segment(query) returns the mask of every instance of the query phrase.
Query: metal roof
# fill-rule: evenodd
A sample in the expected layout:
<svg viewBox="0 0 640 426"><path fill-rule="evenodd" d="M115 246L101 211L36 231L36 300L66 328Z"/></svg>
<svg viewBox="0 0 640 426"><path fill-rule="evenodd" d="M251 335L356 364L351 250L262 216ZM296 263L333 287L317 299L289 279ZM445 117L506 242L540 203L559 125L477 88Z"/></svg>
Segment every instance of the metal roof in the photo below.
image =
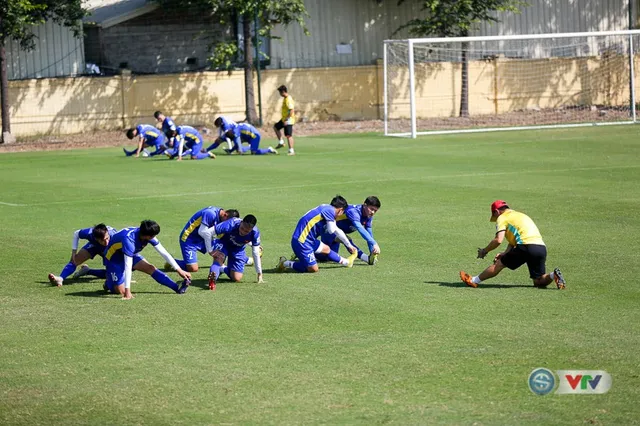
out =
<svg viewBox="0 0 640 426"><path fill-rule="evenodd" d="M89 10L89 15L84 18L83 22L88 24L93 23L105 28L110 27L150 12L158 8L158 5L147 0L84 0L84 7Z"/></svg>

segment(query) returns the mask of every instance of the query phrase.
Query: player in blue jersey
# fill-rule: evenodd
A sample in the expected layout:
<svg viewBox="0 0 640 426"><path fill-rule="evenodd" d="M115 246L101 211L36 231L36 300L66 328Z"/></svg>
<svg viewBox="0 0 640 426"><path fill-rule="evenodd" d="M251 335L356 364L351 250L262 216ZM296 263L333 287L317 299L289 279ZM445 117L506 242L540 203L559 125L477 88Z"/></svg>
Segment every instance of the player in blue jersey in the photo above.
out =
<svg viewBox="0 0 640 426"><path fill-rule="evenodd" d="M260 149L259 147L261 136L257 129L251 125L246 123L242 123L237 125L234 129L229 130L226 134L235 144L229 153L237 150L241 155L249 151L254 155L279 154L273 147L269 146L268 149ZM246 148L242 147L243 142L251 144Z"/></svg>
<svg viewBox="0 0 640 426"><path fill-rule="evenodd" d="M155 127L150 125L138 125L137 127L128 129L126 133L127 137L131 140L138 136L138 145L136 149L129 151L124 148L123 149L126 156L132 156L139 157L140 153L143 152L143 157L146 152L142 150L147 147L154 147L155 151L147 155L150 156L154 156L163 153L167 147L167 140L162 132Z"/></svg>
<svg viewBox="0 0 640 426"><path fill-rule="evenodd" d="M176 124L175 123L172 119L172 118L165 116L161 111L157 111L154 113L154 117L160 124L161 122L161 128L163 133L166 134L167 131L172 130L176 130L177 128Z"/></svg>
<svg viewBox="0 0 640 426"><path fill-rule="evenodd" d="M190 273L183 270L180 267L162 245L156 237L160 232L160 226L153 220L143 220L139 227L126 228L113 235L104 253L104 263L106 267L107 277L105 284L105 289L110 292L122 295L124 300L133 298L130 287L132 272L134 268L148 274L160 284L169 287L177 293L182 294L188 289L191 277ZM167 275L148 262L139 254L148 244L152 245L155 249L176 271L184 280L180 287Z"/></svg>
<svg viewBox="0 0 640 426"><path fill-rule="evenodd" d="M228 146L225 152L229 152L233 148L233 144L229 138L225 135L228 131L233 129L237 125L234 121L227 118L223 116L220 116L215 119L214 124L218 131L218 136L212 145L208 146L206 150L208 152L218 147L222 142L227 142Z"/></svg>
<svg viewBox="0 0 640 426"><path fill-rule="evenodd" d="M85 228L76 230L73 235L71 259L65 266L58 276L51 273L47 276L49 280L53 285L62 286L64 281L73 273L73 279L86 275L92 275L101 278L106 278L106 271L103 269L92 269L87 265L82 265L86 260L92 259L97 255L102 256L105 248L108 244L111 236L118 232L113 228L102 223L90 228ZM80 239L89 241L78 251L78 244ZM78 264L83 266L74 274Z"/></svg>
<svg viewBox="0 0 640 426"><path fill-rule="evenodd" d="M350 234L357 231L367 243L370 254L366 254L356 246L358 252L358 258L372 266L376 263L380 250L379 246L373 237L372 225L373 217L381 206L380 200L375 196L370 196L365 199L363 204L359 205L349 205L343 214L337 217L336 222L337 226L346 234ZM330 247L332 251L339 253L340 243L334 234L324 233L321 237L321 241ZM317 260L322 261L328 260L325 254L317 254Z"/></svg>
<svg viewBox="0 0 640 426"><path fill-rule="evenodd" d="M212 254L214 250L213 243L216 225L231 218L235 218L239 217L239 212L234 209L230 209L226 210L218 207L209 206L200 210L193 215L185 225L179 236L179 242L181 249L183 260L175 260L182 269L191 272L197 272L199 268L197 254L199 252Z"/></svg>
<svg viewBox="0 0 640 426"><path fill-rule="evenodd" d="M258 221L254 215L248 214L243 219L233 218L222 222L215 226L215 232L218 237L213 243L214 250L212 254L214 261L210 269L208 277L210 290L215 290L217 281L221 272L226 274L232 281L237 282L241 281L244 271L244 267L248 260L244 250L247 244L251 244L253 262L257 275L257 283L263 283L263 277L261 263L261 250L260 232L256 225ZM223 266L226 258L227 260L227 266Z"/></svg>
<svg viewBox="0 0 640 426"><path fill-rule="evenodd" d="M276 269L281 273L288 269L292 269L297 272L319 272L315 253L323 253L330 260L348 267L352 267L358 251L351 243L343 231L336 226L336 218L343 214L345 209L348 205L347 201L338 194L329 204L323 204L309 211L299 220L292 236L291 246L298 261L288 261L285 257L281 257ZM324 231L336 235L352 254L346 259L341 257L318 239Z"/></svg>
<svg viewBox="0 0 640 426"><path fill-rule="evenodd" d="M215 154L208 152L201 152L204 142L204 140L200 133L194 128L190 126L178 126L176 130L168 130L166 133L167 138L174 140L173 149L167 150L166 153L171 159L177 156L177 161L181 161L183 156L190 155L190 158L194 160L199 160L207 158L215 159L216 158Z"/></svg>

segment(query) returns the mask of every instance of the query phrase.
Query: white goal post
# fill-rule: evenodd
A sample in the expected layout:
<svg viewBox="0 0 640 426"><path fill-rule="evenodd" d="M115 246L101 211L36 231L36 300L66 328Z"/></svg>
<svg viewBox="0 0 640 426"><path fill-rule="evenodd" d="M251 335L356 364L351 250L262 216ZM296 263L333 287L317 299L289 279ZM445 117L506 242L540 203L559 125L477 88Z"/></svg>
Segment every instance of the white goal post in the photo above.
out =
<svg viewBox="0 0 640 426"><path fill-rule="evenodd" d="M384 41L383 57L384 131L385 136L415 137L419 135L602 125L636 124L636 59L636 52L640 43L640 30L475 37L429 38Z"/></svg>

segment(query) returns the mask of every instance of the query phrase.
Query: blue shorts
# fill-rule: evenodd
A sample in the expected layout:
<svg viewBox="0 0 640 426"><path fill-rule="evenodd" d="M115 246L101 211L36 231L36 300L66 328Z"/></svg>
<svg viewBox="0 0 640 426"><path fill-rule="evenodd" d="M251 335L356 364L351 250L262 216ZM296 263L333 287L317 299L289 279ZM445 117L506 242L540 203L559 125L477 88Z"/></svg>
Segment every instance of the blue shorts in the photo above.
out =
<svg viewBox="0 0 640 426"><path fill-rule="evenodd" d="M165 138L162 134L161 137L159 137L154 140L149 140L145 139L144 144L144 146L151 146L160 147L161 145L165 145L167 142L166 136Z"/></svg>
<svg viewBox="0 0 640 426"><path fill-rule="evenodd" d="M203 239L199 242L194 242L188 239L187 238L187 242L180 240L180 244L182 256L186 264L196 264L198 260L197 252L206 253L206 247Z"/></svg>
<svg viewBox="0 0 640 426"><path fill-rule="evenodd" d="M90 254L90 258L92 259L97 255L98 255L102 256L104 251L105 247L98 244L88 243L81 248L82 249L86 250Z"/></svg>
<svg viewBox="0 0 640 426"><path fill-rule="evenodd" d="M303 263L307 267L309 267L317 264L315 253L320 244L320 240L314 240L312 243L306 242L302 245L297 239L293 238L291 242L291 246L299 261Z"/></svg>
<svg viewBox="0 0 640 426"><path fill-rule="evenodd" d="M105 285L110 293L116 293L116 287L125 283L125 267L124 262L111 262L105 259L104 264L106 268L107 279L106 280ZM140 261L144 259L144 257L140 255L136 254L133 258L132 266L134 267Z"/></svg>
<svg viewBox="0 0 640 426"><path fill-rule="evenodd" d="M218 240L213 240L213 249L221 252L225 255L227 263L229 270L242 273L244 272L244 267L248 259L244 251L244 248L239 250L234 247L233 251L228 250L228 248Z"/></svg>

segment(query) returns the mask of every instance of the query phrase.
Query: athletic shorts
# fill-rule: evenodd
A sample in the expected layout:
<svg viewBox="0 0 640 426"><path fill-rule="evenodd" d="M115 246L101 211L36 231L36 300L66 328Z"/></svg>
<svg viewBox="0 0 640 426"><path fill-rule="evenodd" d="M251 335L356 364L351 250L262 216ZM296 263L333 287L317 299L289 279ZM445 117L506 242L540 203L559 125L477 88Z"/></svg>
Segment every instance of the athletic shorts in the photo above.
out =
<svg viewBox="0 0 640 426"><path fill-rule="evenodd" d="M206 252L206 247L203 239L201 242L193 242L188 239L185 241L179 240L183 260L187 264L196 264L198 261L198 252L205 254Z"/></svg>
<svg viewBox="0 0 640 426"><path fill-rule="evenodd" d="M244 271L244 267L249 258L245 255L244 246L241 250L234 247L233 250L229 250L220 240L213 240L213 249L221 252L225 255L227 264L229 271L233 271L241 273L245 272Z"/></svg>
<svg viewBox="0 0 640 426"><path fill-rule="evenodd" d="M530 275L530 278L535 279L539 278L545 274L546 270L545 262L546 262L547 253L546 246L542 245L528 244L530 245L517 245L510 251L504 254L499 260L509 269L514 270L526 263L528 267Z"/></svg>
<svg viewBox="0 0 640 426"><path fill-rule="evenodd" d="M307 267L309 267L317 264L315 253L320 244L320 240L315 240L311 243L307 242L302 244L296 239L292 239L291 246L299 261L303 263Z"/></svg>
<svg viewBox="0 0 640 426"><path fill-rule="evenodd" d="M284 132L285 136L293 136L293 125L285 125L283 121L281 120L275 124L275 129L280 130L284 128Z"/></svg>
<svg viewBox="0 0 640 426"><path fill-rule="evenodd" d="M112 293L116 293L116 287L119 285L124 284L125 280L125 267L124 262L111 262L105 259L104 264L106 268L106 274L107 276L105 284L108 290ZM144 260L144 257L138 254L133 256L132 268L133 267L142 260Z"/></svg>
<svg viewBox="0 0 640 426"><path fill-rule="evenodd" d="M88 243L81 248L85 250L90 253L90 258L92 259L97 255L98 255L102 256L104 251L105 247L98 244Z"/></svg>

